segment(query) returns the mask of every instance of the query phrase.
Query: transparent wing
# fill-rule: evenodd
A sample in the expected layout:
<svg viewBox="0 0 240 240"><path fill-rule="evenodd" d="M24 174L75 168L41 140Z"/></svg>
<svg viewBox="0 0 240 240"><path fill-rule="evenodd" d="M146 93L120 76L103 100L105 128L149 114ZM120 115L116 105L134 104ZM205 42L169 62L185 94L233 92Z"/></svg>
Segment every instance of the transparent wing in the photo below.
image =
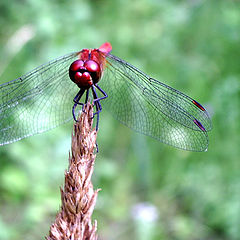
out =
<svg viewBox="0 0 240 240"><path fill-rule="evenodd" d="M208 146L208 136L206 131L211 130L211 122L205 109L198 103L189 97L178 91L156 80L151 78L139 70L128 63L110 54L107 57L107 64L103 77L98 85L110 96L106 100L102 101L103 106L110 110L117 119L129 127L139 132L157 139L162 142L182 149L194 151L206 151Z"/></svg>
<svg viewBox="0 0 240 240"><path fill-rule="evenodd" d="M72 119L72 115L71 111L73 103L73 99L79 90L77 86L72 82L68 76L68 68L73 61L77 59L78 53L72 53L54 60L37 68L25 75L13 81L0 85L0 145L7 144L38 133L46 131Z"/></svg>

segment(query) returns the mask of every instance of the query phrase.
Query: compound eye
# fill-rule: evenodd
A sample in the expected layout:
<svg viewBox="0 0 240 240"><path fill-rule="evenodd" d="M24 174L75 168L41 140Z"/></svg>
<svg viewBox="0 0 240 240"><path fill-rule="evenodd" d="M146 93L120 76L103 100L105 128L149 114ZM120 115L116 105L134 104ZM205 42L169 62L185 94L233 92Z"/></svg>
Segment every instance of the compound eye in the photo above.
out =
<svg viewBox="0 0 240 240"><path fill-rule="evenodd" d="M91 76L88 72L84 72L82 75L82 80L87 82L90 83L91 83Z"/></svg>
<svg viewBox="0 0 240 240"><path fill-rule="evenodd" d="M85 62L84 65L84 67L88 70L86 71L93 72L97 72L97 74L100 70L99 64L92 60L89 60Z"/></svg>
<svg viewBox="0 0 240 240"><path fill-rule="evenodd" d="M85 63L81 60L77 60L75 61L71 64L69 71L70 70L71 71L75 71L75 72L82 68L84 64Z"/></svg>

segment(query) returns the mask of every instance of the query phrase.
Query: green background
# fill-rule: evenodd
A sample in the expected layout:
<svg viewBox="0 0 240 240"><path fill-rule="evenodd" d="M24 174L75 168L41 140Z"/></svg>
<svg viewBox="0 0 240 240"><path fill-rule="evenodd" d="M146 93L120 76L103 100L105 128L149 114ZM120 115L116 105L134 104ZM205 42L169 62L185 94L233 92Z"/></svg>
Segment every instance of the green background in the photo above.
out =
<svg viewBox="0 0 240 240"><path fill-rule="evenodd" d="M134 132L119 123L105 109L101 114L98 141L100 151L97 157L93 179L95 188L101 188L93 218L98 220L98 233L102 239L190 239L240 239L240 79L240 1L206 0L172 1L166 0L102 0L82 1L14 0L10 1L0 0L0 82L4 83L18 77L39 65L67 53L85 48L96 48L106 41L112 42L113 54L127 61L152 76L198 100L208 109L213 121L213 130L209 133L210 143L208 152L202 153L189 152L176 149ZM0 148L0 240L31 239L43 239L47 233L60 205L60 194L59 187L63 184L64 172L67 168L72 122L51 131Z"/></svg>

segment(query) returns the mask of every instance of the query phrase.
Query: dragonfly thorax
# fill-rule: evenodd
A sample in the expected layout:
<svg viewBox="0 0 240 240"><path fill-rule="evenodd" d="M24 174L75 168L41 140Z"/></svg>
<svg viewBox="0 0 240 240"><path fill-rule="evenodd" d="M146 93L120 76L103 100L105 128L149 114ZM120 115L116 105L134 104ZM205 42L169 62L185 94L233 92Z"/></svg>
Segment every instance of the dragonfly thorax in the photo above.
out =
<svg viewBox="0 0 240 240"><path fill-rule="evenodd" d="M83 88L87 89L91 87L93 84L97 83L100 79L101 73L101 69L99 65L96 61L90 60L82 61L84 60L75 60L71 65L69 69L69 75L71 80L78 85L79 88Z"/></svg>

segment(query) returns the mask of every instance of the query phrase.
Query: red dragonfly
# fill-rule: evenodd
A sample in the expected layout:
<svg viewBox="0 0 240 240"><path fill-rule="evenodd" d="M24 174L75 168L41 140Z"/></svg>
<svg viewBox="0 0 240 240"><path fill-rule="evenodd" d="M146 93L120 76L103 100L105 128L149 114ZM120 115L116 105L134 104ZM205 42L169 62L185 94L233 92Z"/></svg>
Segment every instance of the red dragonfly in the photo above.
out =
<svg viewBox="0 0 240 240"><path fill-rule="evenodd" d="M114 117L127 126L138 132L152 137L162 142L184 150L197 151L206 151L208 146L208 136L207 131L211 130L212 124L206 109L197 101L178 91L150 77L135 67L123 60L111 54L112 47L110 43L105 43L97 49L86 49L63 56L38 67L24 76L0 85L0 145L8 144L29 136L49 130L72 119L76 120L78 112L77 107L82 106L91 98L95 106L97 119L96 124L98 130L99 114L102 110L102 105L112 113ZM85 93L85 101L80 100Z"/></svg>

